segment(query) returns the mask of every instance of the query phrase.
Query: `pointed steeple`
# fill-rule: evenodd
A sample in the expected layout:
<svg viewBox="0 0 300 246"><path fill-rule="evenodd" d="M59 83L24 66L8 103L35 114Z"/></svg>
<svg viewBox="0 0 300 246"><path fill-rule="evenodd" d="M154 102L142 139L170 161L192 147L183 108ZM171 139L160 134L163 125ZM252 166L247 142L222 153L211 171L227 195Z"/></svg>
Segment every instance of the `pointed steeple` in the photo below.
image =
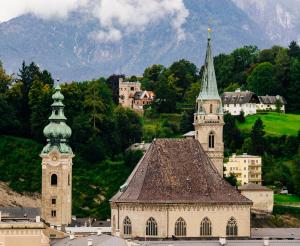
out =
<svg viewBox="0 0 300 246"><path fill-rule="evenodd" d="M62 95L60 86L57 84L55 87L55 93L51 96L54 101L52 105L51 104L52 109L52 113L49 118L50 122L44 129L43 133L47 139L47 145L43 148L42 153L43 154L49 153L53 148L57 148L61 153L72 153L72 148L67 144L68 140L71 136L72 132L70 127L65 123L67 119L64 114L64 104L62 103L64 96Z"/></svg>
<svg viewBox="0 0 300 246"><path fill-rule="evenodd" d="M203 100L220 100L220 97L218 91L217 84L214 67L213 61L213 57L211 43L211 30L212 29L208 28L208 42L207 46L205 62L203 75L202 80L202 85L200 93L198 99Z"/></svg>

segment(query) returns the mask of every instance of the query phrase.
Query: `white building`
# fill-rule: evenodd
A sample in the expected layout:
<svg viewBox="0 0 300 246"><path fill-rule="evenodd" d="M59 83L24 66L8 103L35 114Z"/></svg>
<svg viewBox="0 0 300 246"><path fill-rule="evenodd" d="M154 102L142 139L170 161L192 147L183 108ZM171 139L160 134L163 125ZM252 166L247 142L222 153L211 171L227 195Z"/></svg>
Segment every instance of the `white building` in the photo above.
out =
<svg viewBox="0 0 300 246"><path fill-rule="evenodd" d="M265 96L258 96L259 100L259 103L256 104L256 108L257 110L266 111L276 111L276 103L279 99L280 105L281 103L280 111L283 113L285 113L285 107L286 103L285 99L281 96L277 95L278 96L271 96L267 95Z"/></svg>
<svg viewBox="0 0 300 246"><path fill-rule="evenodd" d="M234 92L224 92L222 99L224 112L228 112L232 115L240 115L241 111L243 111L245 116L250 115L256 114L256 106L259 102L259 100L255 93L248 91L242 91L239 89Z"/></svg>

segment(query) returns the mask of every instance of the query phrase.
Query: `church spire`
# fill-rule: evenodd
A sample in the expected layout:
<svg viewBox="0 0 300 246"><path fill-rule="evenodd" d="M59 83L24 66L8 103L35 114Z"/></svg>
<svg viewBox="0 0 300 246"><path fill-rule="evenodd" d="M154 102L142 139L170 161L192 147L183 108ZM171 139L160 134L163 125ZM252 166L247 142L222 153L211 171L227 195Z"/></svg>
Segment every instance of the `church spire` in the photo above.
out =
<svg viewBox="0 0 300 246"><path fill-rule="evenodd" d="M198 98L201 100L220 100L220 97L218 91L217 84L214 67L213 61L213 57L211 43L211 30L212 29L208 28L208 42L207 46L205 62L203 75L202 80L202 85L200 93Z"/></svg>
<svg viewBox="0 0 300 246"><path fill-rule="evenodd" d="M66 123L66 118L64 114L64 104L62 103L64 96L62 95L60 86L57 84L55 87L55 93L51 96L54 101L52 105L51 104L52 109L52 113L50 117L49 116L50 123L45 127L43 132L45 137L47 138L47 145L43 148L42 153L43 154L49 153L53 148L57 148L61 153L72 153L71 147L68 145L67 141L71 136L72 132L70 127Z"/></svg>

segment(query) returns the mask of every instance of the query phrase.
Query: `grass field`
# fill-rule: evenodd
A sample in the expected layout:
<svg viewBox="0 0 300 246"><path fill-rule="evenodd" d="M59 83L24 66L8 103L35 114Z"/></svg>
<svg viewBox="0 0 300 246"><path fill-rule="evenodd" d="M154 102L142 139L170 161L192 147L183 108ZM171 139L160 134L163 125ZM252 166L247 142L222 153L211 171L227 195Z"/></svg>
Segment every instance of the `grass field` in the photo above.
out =
<svg viewBox="0 0 300 246"><path fill-rule="evenodd" d="M275 204L299 204L300 206L300 197L299 197L292 195L279 194L275 194L274 196L274 200Z"/></svg>
<svg viewBox="0 0 300 246"><path fill-rule="evenodd" d="M267 135L279 136L282 135L297 135L299 130L300 130L300 115L292 114L281 114L273 112L270 112L266 114L259 114L248 116L246 118L246 122L244 123L238 123L238 125L239 129L245 132L247 132L251 131L253 125L256 120L259 116L261 118L265 126L265 131Z"/></svg>

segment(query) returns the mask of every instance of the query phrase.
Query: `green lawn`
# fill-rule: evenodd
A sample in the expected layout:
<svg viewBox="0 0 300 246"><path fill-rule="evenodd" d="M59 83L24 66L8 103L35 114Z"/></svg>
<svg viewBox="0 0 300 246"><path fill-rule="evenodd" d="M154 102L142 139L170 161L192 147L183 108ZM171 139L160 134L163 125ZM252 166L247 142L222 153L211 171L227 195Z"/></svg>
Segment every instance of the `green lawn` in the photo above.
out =
<svg viewBox="0 0 300 246"><path fill-rule="evenodd" d="M300 206L300 197L298 197L294 195L275 194L274 196L274 200L275 204L295 204L299 203Z"/></svg>
<svg viewBox="0 0 300 246"><path fill-rule="evenodd" d="M259 114L248 116L246 118L246 122L244 123L238 123L238 125L239 129L245 132L249 132L257 118L260 117L264 123L265 127L266 134L275 136L286 135L297 135L297 134L300 129L300 115L292 114L281 114L273 112L268 112L270 113L263 114Z"/></svg>

